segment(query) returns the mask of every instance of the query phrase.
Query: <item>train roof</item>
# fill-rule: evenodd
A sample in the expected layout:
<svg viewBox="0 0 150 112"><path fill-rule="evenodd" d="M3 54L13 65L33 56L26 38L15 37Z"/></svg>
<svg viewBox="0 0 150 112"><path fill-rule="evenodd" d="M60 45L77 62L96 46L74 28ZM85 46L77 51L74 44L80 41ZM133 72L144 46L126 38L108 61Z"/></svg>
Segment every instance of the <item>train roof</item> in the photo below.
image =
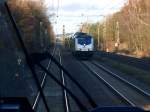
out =
<svg viewBox="0 0 150 112"><path fill-rule="evenodd" d="M88 38L86 37L91 38L92 38L92 36L86 33L80 32L78 32L74 34L74 38Z"/></svg>
<svg viewBox="0 0 150 112"><path fill-rule="evenodd" d="M79 32L77 32L73 35L87 35L87 33Z"/></svg>

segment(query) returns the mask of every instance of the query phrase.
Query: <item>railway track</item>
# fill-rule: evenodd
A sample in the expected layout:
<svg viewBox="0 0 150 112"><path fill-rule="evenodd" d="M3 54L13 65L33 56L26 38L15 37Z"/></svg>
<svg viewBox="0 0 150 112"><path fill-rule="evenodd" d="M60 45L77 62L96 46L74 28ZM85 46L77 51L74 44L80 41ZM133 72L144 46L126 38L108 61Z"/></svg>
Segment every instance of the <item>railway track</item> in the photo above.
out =
<svg viewBox="0 0 150 112"><path fill-rule="evenodd" d="M148 93L141 89L131 83L120 77L116 74L112 72L108 69L101 65L97 63L92 61L93 62L87 61L82 61L82 64L96 77L101 81L105 83L110 89L111 87L111 90L116 92L116 94L117 94L122 97L122 98L125 102L131 106L137 106L143 108L147 110L150 110L150 97L149 93Z"/></svg>
<svg viewBox="0 0 150 112"><path fill-rule="evenodd" d="M119 94L115 92L117 91L113 91L112 88L111 88L102 81L99 81L99 79L93 75L91 75L91 72L84 67L81 62L73 57L72 54L63 52L63 59L68 61L64 61L63 64L68 70L72 72L72 76L86 89L89 94L99 107L112 106L133 106L130 103L123 98L122 97L121 95L117 95ZM69 83L70 88L78 97L83 103L87 107L90 109L92 109L88 104L88 103L85 98L81 96L83 95L79 93L75 87L76 86L71 85L70 81L67 80L67 83ZM69 97L69 101L71 105L70 107L72 111L73 109L74 111L74 107L72 107L72 102L71 104L70 99Z"/></svg>
<svg viewBox="0 0 150 112"><path fill-rule="evenodd" d="M68 100L68 96L66 90L62 88L57 84L54 81L50 80L50 79L46 73L44 73L41 83L41 87L42 87L47 100L47 103L50 109L50 111L57 112L70 112L69 104ZM66 86L64 74L62 70L56 67L54 63L53 63L51 59L50 59L46 68L46 69L52 71L50 72L56 71L55 75L57 75L56 77L61 81L64 86ZM45 111L44 106L40 98L40 93L39 90L36 96L32 107L34 110L38 110L38 112L42 112ZM62 66L62 62L61 53L60 49L55 47L53 50L52 54L60 63ZM56 99L57 100L52 100L52 99Z"/></svg>
<svg viewBox="0 0 150 112"><path fill-rule="evenodd" d="M65 109L65 112L70 112L69 104L68 100L68 96L66 91L67 90L63 89L64 102L65 106L64 104L65 108L64 106ZM65 80L64 73L62 69L60 69L60 73L62 80L63 85L66 86L66 82L65 84L66 81ZM62 66L62 61L61 52L59 49L59 61Z"/></svg>
<svg viewBox="0 0 150 112"><path fill-rule="evenodd" d="M32 110L33 108L35 110L38 106L40 103L39 98L40 100L40 91L38 91L32 106ZM42 78L41 84L40 84L42 89L43 89L46 82L47 74L43 72L40 74L44 73L43 77ZM50 59L47 65L46 69L49 70L51 68L52 60ZM54 56L56 48L54 47L53 51L52 52L52 56Z"/></svg>
<svg viewBox="0 0 150 112"><path fill-rule="evenodd" d="M106 88L109 88L111 94L115 94L117 97L116 101L119 100L120 100L121 104L119 105L136 106L141 107L147 109L150 103L150 95L141 89L132 84L120 77L116 74L112 72L103 66L93 61L92 62L88 61L82 61L82 63L88 70L94 77L98 78L97 80L104 84ZM61 110L63 112L69 112L74 110L74 108L71 108L72 102L70 98L67 96L69 96L64 88L61 88L57 83L53 84L50 82L48 82L48 79L47 74L44 74L41 84L41 86L43 89L48 88L46 94L48 105L49 106L51 111L58 112ZM54 71L54 73L59 80L60 81L62 82L63 86L67 87L66 79L64 75L64 72L59 68L55 66L55 64L50 61L52 60L49 60L47 68L49 70L52 65L53 70L50 70L53 74ZM62 58L60 48L55 48L53 51L53 57L55 54L55 57L60 64L62 65ZM35 101L33 105L33 109L34 109L39 105L41 105L41 101L39 101L40 97L40 92L38 92ZM51 91L48 86L53 86L53 88ZM58 94L58 96L52 96L51 97L51 93L54 95L54 94ZM52 100L55 99L58 101L56 101ZM54 64L53 67L52 64L53 64ZM54 90L54 92L52 91L52 90ZM55 109L58 108L60 109ZM40 112L42 111L37 111ZM49 96L50 94L50 98ZM55 106L56 104L56 108Z"/></svg>
<svg viewBox="0 0 150 112"><path fill-rule="evenodd" d="M102 65L95 62L92 62L93 64L102 69L113 76L119 79L120 80L121 80L125 83L131 86L136 89L140 92L149 97L150 97L150 93L149 93L145 91L133 84L124 79L115 73L114 73Z"/></svg>
<svg viewBox="0 0 150 112"><path fill-rule="evenodd" d="M53 76L59 81L61 82L59 83L53 78L55 80L49 80L50 77L43 77L42 81L41 85L43 85L43 88L42 86L46 99L47 103L50 109L50 111L57 112L70 112L70 106L72 103L70 104L70 101L73 102L75 101L79 107L77 107L73 108L73 111L80 110L86 110L86 107L82 107L84 106L74 94L70 90L66 88L65 89L63 88L67 86L66 85L65 80L64 73L61 68L57 67L55 63L50 63L53 64L50 70L46 69L56 76ZM38 98L35 100L36 104L33 104L34 110L38 110L38 112L43 112L44 108L43 102L40 100L39 102L38 99L40 99L40 95L37 95ZM60 47L57 47L54 54L53 55L58 62L62 65L62 61L61 54L59 48ZM69 97L69 102L67 92L71 96L71 100ZM62 83L61 88L60 85L59 87L60 83ZM46 73L49 75L50 75L47 71ZM44 86L42 83L45 83ZM43 82L43 80L44 80L46 81Z"/></svg>

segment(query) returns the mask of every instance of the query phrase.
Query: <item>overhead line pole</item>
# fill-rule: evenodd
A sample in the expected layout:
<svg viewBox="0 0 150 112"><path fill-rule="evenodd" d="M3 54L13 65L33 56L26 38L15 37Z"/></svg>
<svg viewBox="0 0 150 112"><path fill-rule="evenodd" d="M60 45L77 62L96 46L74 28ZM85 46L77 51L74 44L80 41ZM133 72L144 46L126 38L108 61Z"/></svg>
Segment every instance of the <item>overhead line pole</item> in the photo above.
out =
<svg viewBox="0 0 150 112"><path fill-rule="evenodd" d="M98 51L99 49L99 43L100 45L99 40L99 23L98 26Z"/></svg>

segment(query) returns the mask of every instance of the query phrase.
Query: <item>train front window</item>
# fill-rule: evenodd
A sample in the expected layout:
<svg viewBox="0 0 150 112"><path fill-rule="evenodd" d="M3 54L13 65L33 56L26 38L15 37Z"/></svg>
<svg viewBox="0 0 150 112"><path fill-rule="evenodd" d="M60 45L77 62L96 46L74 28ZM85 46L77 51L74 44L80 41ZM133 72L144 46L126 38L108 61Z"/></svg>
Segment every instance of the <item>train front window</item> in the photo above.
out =
<svg viewBox="0 0 150 112"><path fill-rule="evenodd" d="M150 0L0 0L0 108L5 108L9 107L14 109L21 108L17 105L2 105L4 102L1 97L24 97L28 99L32 109L38 112L64 112L76 112L89 111L101 108L102 109L108 108L113 110L115 106L120 108L118 109L136 109L133 107L138 107L138 109L150 110Z"/></svg>
<svg viewBox="0 0 150 112"><path fill-rule="evenodd" d="M86 37L88 38L78 38L78 43L81 45L85 45L83 44L87 45L91 44L91 38L90 38Z"/></svg>

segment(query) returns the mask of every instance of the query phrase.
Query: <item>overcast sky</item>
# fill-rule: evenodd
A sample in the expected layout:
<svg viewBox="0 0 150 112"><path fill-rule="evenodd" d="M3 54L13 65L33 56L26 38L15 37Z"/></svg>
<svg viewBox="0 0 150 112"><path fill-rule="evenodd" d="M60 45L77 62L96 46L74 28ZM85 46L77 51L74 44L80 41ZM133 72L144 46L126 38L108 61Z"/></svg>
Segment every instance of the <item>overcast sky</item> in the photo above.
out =
<svg viewBox="0 0 150 112"><path fill-rule="evenodd" d="M105 16L109 14L111 14L120 10L126 2L128 0L45 0L45 4L46 4L49 10L49 13L55 13L55 15L57 15L50 19L53 23L54 29L56 34L61 34L62 32L62 28L64 24L65 26L66 33L75 32L78 30L81 23L85 22L89 22L93 23L101 20L105 17L102 16Z"/></svg>

